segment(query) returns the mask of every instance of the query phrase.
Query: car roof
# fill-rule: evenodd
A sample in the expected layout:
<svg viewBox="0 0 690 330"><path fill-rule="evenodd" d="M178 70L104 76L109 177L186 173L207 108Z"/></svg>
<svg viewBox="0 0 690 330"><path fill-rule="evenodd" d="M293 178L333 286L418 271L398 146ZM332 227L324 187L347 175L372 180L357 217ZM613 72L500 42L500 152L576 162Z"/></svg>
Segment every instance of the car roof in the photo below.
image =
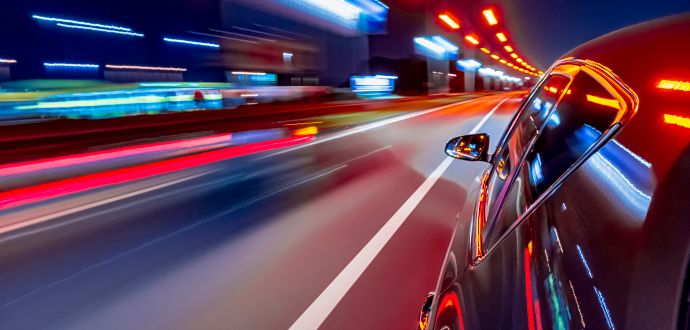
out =
<svg viewBox="0 0 690 330"><path fill-rule="evenodd" d="M654 20L629 27L602 36L586 43L566 53L563 57L594 61L608 68L639 97L639 106L636 113L615 138L637 155L651 163L657 180L663 180L668 172L682 155L690 154L690 90L685 91L659 88L662 80L690 83L690 12Z"/></svg>
<svg viewBox="0 0 690 330"><path fill-rule="evenodd" d="M612 32L592 40L566 53L563 58L571 57L595 61L609 68L638 93L655 89L661 80L690 81L690 26L690 13L684 13L638 24Z"/></svg>

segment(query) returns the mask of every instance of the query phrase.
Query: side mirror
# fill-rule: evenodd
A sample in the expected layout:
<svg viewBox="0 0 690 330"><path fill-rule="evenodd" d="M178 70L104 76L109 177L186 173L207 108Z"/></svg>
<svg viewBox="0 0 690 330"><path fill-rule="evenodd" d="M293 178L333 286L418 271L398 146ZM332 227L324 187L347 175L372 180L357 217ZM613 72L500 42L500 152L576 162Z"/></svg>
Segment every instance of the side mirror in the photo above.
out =
<svg viewBox="0 0 690 330"><path fill-rule="evenodd" d="M454 138L447 143L445 151L448 156L459 159L471 161L488 161L488 151L490 144L488 134L475 134L473 135L466 135Z"/></svg>

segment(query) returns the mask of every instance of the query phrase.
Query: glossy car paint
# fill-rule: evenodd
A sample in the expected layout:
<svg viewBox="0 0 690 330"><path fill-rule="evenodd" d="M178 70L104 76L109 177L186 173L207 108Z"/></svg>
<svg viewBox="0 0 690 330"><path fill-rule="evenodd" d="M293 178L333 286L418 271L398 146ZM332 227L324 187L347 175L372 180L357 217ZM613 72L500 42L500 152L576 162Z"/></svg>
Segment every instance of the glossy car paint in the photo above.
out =
<svg viewBox="0 0 690 330"><path fill-rule="evenodd" d="M439 305L449 294L458 296L461 318L451 328L482 329L581 329L669 329L686 326L678 321L685 318L686 283L690 246L690 127L684 120L690 117L690 91L666 90L658 87L661 80L690 81L690 66L686 60L690 52L690 15L684 14L627 28L594 40L568 53L564 58L585 59L606 66L639 97L639 109L556 187L550 195L516 223L502 241L487 251L477 251L474 223L477 205L464 205L437 287L429 328L437 328L435 313L444 307ZM484 179L488 180L495 169L493 163ZM472 194L479 201L481 192L477 188Z"/></svg>

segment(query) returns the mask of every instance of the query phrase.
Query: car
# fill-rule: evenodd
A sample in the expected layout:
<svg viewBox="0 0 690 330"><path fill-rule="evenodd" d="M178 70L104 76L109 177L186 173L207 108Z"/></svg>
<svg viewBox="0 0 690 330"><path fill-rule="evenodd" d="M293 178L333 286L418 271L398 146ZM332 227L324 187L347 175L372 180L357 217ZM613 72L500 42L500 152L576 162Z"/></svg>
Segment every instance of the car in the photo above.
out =
<svg viewBox="0 0 690 330"><path fill-rule="evenodd" d="M528 94L494 150L490 150L490 137L484 133L453 138L445 148L449 156L470 161L486 162L488 167L463 207L436 286L423 303L418 328L426 329L688 329L690 236L690 66L687 61L690 51L690 14L682 14L629 27L595 39L571 51L552 65Z"/></svg>

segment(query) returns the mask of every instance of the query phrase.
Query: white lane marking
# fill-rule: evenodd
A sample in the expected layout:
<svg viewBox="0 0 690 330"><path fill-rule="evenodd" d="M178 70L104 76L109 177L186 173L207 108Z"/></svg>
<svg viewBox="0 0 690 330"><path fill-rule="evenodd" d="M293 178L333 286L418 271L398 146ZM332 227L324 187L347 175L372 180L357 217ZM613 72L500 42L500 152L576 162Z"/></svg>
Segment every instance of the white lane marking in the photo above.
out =
<svg viewBox="0 0 690 330"><path fill-rule="evenodd" d="M257 158L257 160L268 158L296 150L337 139L366 131L383 126L405 120L446 109L479 99L478 97L471 99L446 105L433 108L426 110L398 116L355 127L315 140L312 142L279 151Z"/></svg>
<svg viewBox="0 0 690 330"><path fill-rule="evenodd" d="M349 290L368 267L383 248L405 221L453 161L453 158L448 157L443 161L394 214L362 249L290 327L291 330L316 329L322 324ZM474 134L478 131L503 103L511 97L504 99L491 109L468 134Z"/></svg>
<svg viewBox="0 0 690 330"><path fill-rule="evenodd" d="M187 181L207 174L209 173L200 173L161 184L156 185L146 188L128 193L108 198L98 201L89 203L76 207L64 210L28 220L19 222L11 225L0 227L0 234L2 234L36 224L52 220L90 209L136 196Z"/></svg>

